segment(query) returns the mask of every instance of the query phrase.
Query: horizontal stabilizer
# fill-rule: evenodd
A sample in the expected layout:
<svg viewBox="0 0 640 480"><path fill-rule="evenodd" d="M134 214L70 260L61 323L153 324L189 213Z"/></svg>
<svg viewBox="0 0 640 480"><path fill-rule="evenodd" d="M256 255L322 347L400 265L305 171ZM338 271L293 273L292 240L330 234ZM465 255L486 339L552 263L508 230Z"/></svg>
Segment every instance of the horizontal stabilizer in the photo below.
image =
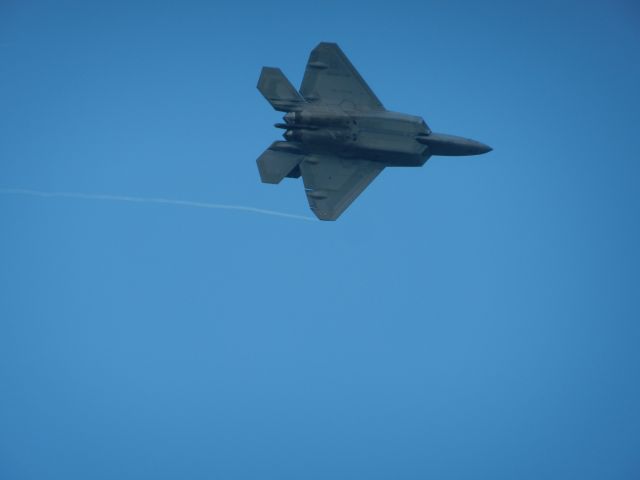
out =
<svg viewBox="0 0 640 480"><path fill-rule="evenodd" d="M294 153L278 150L278 145L285 142L275 142L257 159L257 163L262 183L278 184L285 176L290 176L294 178L299 175L298 165L304 157L302 154Z"/></svg>
<svg viewBox="0 0 640 480"><path fill-rule="evenodd" d="M267 67L263 67L258 83L257 87L262 94L271 104L275 110L287 112L299 110L302 104L306 103L302 97L285 76L279 68Z"/></svg>

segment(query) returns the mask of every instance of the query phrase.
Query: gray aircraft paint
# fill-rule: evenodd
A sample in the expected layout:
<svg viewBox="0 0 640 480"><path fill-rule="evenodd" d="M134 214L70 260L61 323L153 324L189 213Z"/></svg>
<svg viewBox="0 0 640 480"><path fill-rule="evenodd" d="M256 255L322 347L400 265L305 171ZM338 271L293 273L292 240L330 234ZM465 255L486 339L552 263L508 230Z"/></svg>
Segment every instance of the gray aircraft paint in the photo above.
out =
<svg viewBox="0 0 640 480"><path fill-rule="evenodd" d="M262 182L276 184L286 177L293 178L302 177L311 210L320 220L336 220L385 167L420 167L433 155L451 156L484 154L492 150L489 146L471 139L431 132L425 121L421 117L387 111L336 43L322 42L311 52L299 93L278 68L263 67L257 88L276 110L286 112L283 123L276 123L275 127L284 129L284 141L276 141L256 160Z"/></svg>

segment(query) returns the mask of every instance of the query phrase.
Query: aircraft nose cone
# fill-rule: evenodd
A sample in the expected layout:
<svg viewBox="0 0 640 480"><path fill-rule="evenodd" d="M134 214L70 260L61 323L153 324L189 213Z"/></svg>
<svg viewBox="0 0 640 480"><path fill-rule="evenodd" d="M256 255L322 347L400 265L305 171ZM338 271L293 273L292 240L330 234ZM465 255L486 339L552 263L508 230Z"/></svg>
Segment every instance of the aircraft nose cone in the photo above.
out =
<svg viewBox="0 0 640 480"><path fill-rule="evenodd" d="M483 143L475 141L473 146L474 154L482 154L490 152L494 149L491 147Z"/></svg>
<svg viewBox="0 0 640 480"><path fill-rule="evenodd" d="M432 133L428 135L418 135L416 138L417 141L428 146L429 150L432 155L452 156L480 155L492 151L491 147L483 143L471 139L445 134Z"/></svg>
<svg viewBox="0 0 640 480"><path fill-rule="evenodd" d="M487 153L493 150L490 146L478 141L469 139L465 139L461 141L457 147L458 151L457 152L458 154L467 155L478 155Z"/></svg>

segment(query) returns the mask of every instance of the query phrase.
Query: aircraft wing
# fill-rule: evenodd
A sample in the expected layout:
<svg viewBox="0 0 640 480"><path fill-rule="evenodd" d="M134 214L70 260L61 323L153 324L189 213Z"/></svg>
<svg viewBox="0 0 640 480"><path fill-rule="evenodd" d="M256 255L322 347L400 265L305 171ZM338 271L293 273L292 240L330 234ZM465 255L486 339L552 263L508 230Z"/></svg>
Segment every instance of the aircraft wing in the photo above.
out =
<svg viewBox="0 0 640 480"><path fill-rule="evenodd" d="M384 165L367 160L351 159L342 158L330 155L310 154L300 163L300 170L309 204L311 209L320 220L336 220L375 178L384 169Z"/></svg>
<svg viewBox="0 0 640 480"><path fill-rule="evenodd" d="M383 105L366 83L337 44L322 42L311 53L306 68L300 91L307 101L317 101L332 105L351 103L351 107L360 110L384 110Z"/></svg>

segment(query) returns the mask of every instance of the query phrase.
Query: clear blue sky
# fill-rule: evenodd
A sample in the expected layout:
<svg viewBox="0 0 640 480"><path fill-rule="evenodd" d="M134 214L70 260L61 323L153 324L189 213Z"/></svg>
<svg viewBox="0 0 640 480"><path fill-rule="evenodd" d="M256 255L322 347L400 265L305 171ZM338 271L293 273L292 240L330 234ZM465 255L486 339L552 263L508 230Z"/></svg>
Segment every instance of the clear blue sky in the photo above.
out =
<svg viewBox="0 0 640 480"><path fill-rule="evenodd" d="M431 159L422 169L387 169L336 223L308 222L249 213L79 199L0 194L0 479L97 479L640 479L640 154L640 10L634 1L450 2L409 1L51 2L3 0L0 6L0 187L164 198L243 205L310 215L300 181L261 185L254 160L280 134L271 125L281 119L254 88L262 65L278 66L299 86L309 51L320 41L337 41L388 109L422 115L433 130L475 138L494 147L494 152L479 157Z"/></svg>

